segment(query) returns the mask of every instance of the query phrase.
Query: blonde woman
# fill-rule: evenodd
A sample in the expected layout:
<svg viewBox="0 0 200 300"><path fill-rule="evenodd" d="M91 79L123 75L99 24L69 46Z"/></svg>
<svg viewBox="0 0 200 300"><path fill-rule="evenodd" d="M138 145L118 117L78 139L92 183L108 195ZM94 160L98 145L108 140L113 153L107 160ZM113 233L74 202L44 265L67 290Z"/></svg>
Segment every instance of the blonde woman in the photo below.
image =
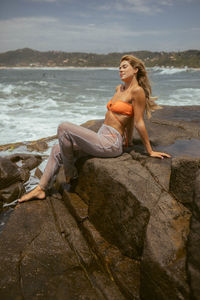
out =
<svg viewBox="0 0 200 300"><path fill-rule="evenodd" d="M157 157L162 159L165 157L171 157L168 154L154 151L151 146L144 122L144 113L146 112L149 118L152 111L158 108L151 97L151 88L146 70L142 61L131 55L126 55L121 58L119 70L121 80L123 84L118 85L112 98L107 104L107 111L104 122L98 132L96 133L84 127L67 122L63 123L58 126L58 136L59 144L54 145L50 155L43 175L37 187L33 190L20 198L19 202L27 201L34 198L39 199L44 199L46 195L45 191L51 186L60 167L63 163L67 183L72 179L77 178L78 174L74 164L75 160L75 152L80 149L82 153L91 155L97 157L116 157L121 155L123 151L123 141L128 145L132 145L133 131L134 127L136 128L148 153L152 157Z"/></svg>

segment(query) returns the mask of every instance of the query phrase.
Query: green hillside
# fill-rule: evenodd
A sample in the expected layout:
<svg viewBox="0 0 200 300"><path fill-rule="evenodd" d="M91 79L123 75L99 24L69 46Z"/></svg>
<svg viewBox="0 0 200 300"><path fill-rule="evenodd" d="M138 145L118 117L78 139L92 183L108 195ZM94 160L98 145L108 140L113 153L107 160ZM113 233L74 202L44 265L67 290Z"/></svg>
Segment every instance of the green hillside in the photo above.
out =
<svg viewBox="0 0 200 300"><path fill-rule="evenodd" d="M179 52L162 52L140 51L121 53L98 54L92 53L70 52L54 51L42 52L27 48L10 51L4 53L0 53L0 67L26 67L24 66L39 67L45 66L54 67L54 66L67 67L71 66L78 67L118 67L121 56L125 54L132 54L142 59L147 67L160 66L165 66L184 67L184 66L196 68L200 68L200 50L190 50Z"/></svg>

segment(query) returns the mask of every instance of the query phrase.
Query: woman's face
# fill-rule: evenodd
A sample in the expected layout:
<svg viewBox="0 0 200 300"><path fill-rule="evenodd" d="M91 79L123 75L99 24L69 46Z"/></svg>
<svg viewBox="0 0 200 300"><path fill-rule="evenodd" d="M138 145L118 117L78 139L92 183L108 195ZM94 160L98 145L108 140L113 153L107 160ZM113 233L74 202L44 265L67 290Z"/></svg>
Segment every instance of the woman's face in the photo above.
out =
<svg viewBox="0 0 200 300"><path fill-rule="evenodd" d="M119 71L121 80L125 82L130 81L131 81L136 74L138 70L137 68L133 68L131 64L127 61L126 62L125 60L120 63Z"/></svg>

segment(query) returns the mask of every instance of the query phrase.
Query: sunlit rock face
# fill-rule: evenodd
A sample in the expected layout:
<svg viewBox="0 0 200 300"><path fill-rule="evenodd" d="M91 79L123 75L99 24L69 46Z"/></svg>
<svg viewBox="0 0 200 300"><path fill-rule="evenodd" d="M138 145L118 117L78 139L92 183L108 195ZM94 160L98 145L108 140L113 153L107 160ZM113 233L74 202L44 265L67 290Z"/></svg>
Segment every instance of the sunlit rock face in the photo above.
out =
<svg viewBox="0 0 200 300"><path fill-rule="evenodd" d="M61 167L52 195L41 201L32 201L18 205L9 216L0 234L0 298L5 299L23 298L35 299L39 294L42 300L51 297L62 299L67 295L69 299L140 299L149 300L190 299L199 300L200 260L199 252L200 206L199 200L200 190L200 148L198 147L200 139L200 107L166 107L155 112L150 120L145 120L153 148L167 152L173 156L164 160L148 157L136 131L134 135L134 146L125 150L122 156L114 158L100 158L84 157L76 161L80 176L73 186L73 192L67 191L63 171ZM14 190L13 186L21 185L21 194L25 185L37 174L41 175L40 169L45 158L42 151L47 148L36 143L33 148L29 147L29 151L41 151L34 154L15 154L4 157L0 162L0 193L6 189ZM102 120L87 122L84 126L96 131L102 125ZM14 199L12 195L11 200L1 199L1 203L8 203Z"/></svg>

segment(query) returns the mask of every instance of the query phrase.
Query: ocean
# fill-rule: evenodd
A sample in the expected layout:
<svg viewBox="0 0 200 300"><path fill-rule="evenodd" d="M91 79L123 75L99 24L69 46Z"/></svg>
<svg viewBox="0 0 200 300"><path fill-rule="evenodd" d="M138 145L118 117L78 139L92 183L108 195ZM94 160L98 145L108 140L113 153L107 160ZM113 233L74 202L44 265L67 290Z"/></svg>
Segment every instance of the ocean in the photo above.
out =
<svg viewBox="0 0 200 300"><path fill-rule="evenodd" d="M0 116L0 144L28 141L34 140L56 134L57 127L61 122L68 121L76 124L80 124L92 119L103 119L106 112L106 104L111 98L115 90L116 85L120 83L119 73L117 68L26 68L13 68L11 69L0 69L0 101L1 105ZM200 105L200 69L182 68L183 69L154 67L147 69L152 85L153 95L158 97L157 103L163 105Z"/></svg>

